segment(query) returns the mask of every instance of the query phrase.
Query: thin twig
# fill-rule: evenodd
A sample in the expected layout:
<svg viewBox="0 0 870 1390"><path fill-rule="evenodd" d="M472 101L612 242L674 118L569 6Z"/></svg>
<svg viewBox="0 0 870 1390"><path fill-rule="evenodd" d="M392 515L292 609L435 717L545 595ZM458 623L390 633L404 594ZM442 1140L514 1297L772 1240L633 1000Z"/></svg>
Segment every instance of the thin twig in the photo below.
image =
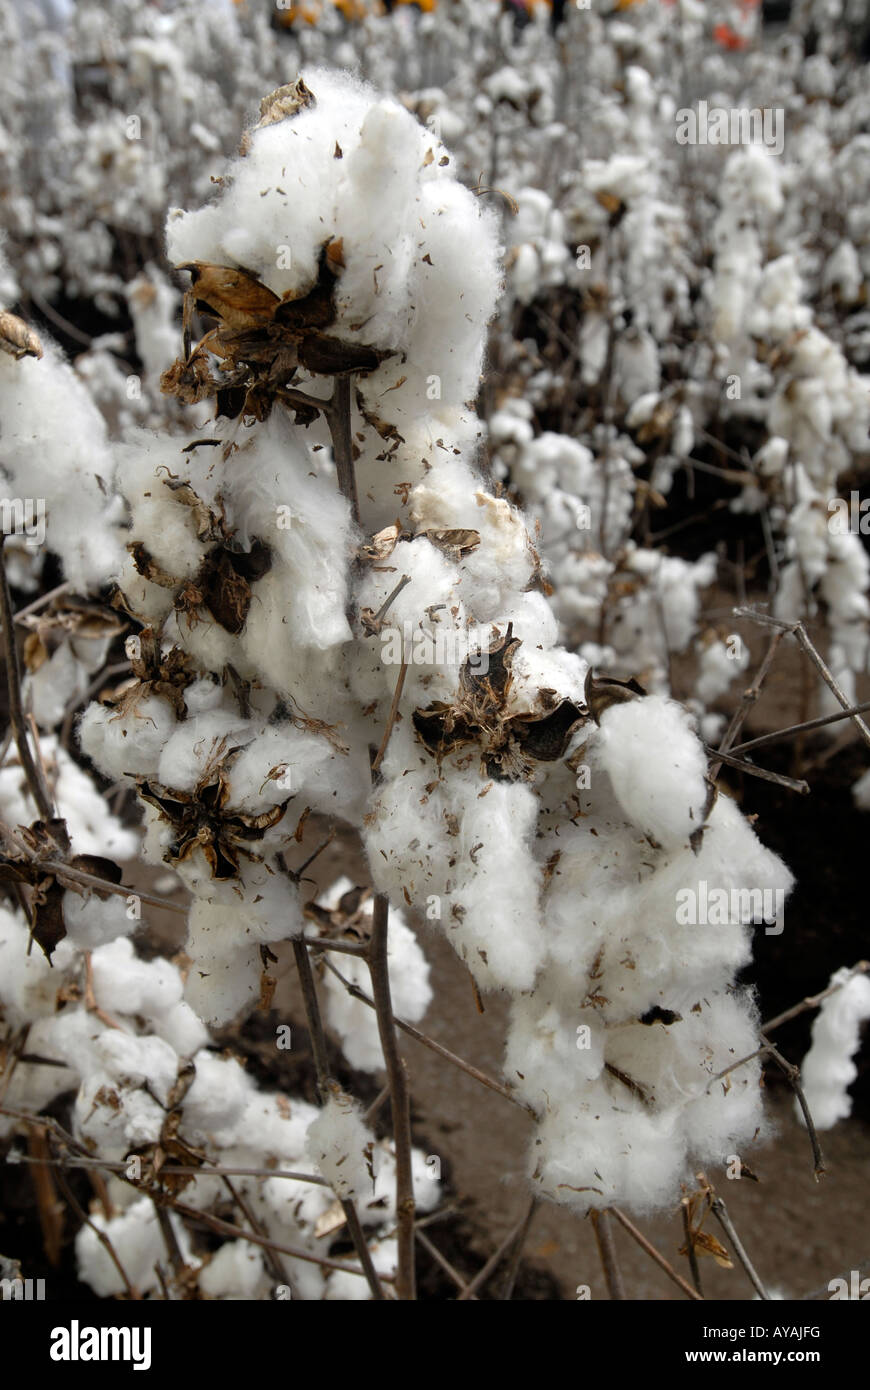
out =
<svg viewBox="0 0 870 1390"><path fill-rule="evenodd" d="M532 1196L529 1203L524 1221L519 1231L509 1259L502 1294L502 1301L511 1301L522 1257L523 1250L538 1204L537 1196Z"/></svg>
<svg viewBox="0 0 870 1390"><path fill-rule="evenodd" d="M626 1298L624 1283L616 1254L616 1250L607 1210L599 1210L592 1208L589 1213L610 1299L620 1301Z"/></svg>
<svg viewBox="0 0 870 1390"><path fill-rule="evenodd" d="M855 715L870 711L870 701L865 701L833 714L816 718L793 725L785 729L772 732L750 740L731 749L734 754L741 753L807 732L850 718Z"/></svg>
<svg viewBox="0 0 870 1390"><path fill-rule="evenodd" d="M374 897L370 951L368 962L380 1039L390 1090L390 1098L396 1162L396 1198L398 1261L396 1288L399 1300L413 1300L416 1296L414 1257L414 1222L415 1206L413 1185L410 1096L405 1065L398 1048L391 996L388 961L388 927L389 903L386 895L378 893Z"/></svg>
<svg viewBox="0 0 870 1390"><path fill-rule="evenodd" d="M315 1068L320 1104L325 1106L335 1086L330 1074L325 1034L308 950L304 939L294 938L293 948L302 994ZM386 1296L378 1278L353 1200L345 1197L339 1199L357 1255L364 1270L374 1299L383 1300Z"/></svg>
<svg viewBox="0 0 870 1390"><path fill-rule="evenodd" d="M860 960L850 970L847 976L841 981L831 985L816 995L807 997L795 1005L766 1022L762 1023L762 1031L766 1035L805 1012L816 1008L827 998L841 989L856 974L870 972L870 960Z"/></svg>
<svg viewBox="0 0 870 1390"><path fill-rule="evenodd" d="M799 1103L810 1139L813 1154L814 1176L817 1181L826 1173L826 1169L815 1126L800 1080L800 1068L788 1061L765 1037L764 1043L771 1058L780 1068L786 1077Z"/></svg>
<svg viewBox="0 0 870 1390"><path fill-rule="evenodd" d="M395 1025L412 1038L454 1065L481 1084L501 1095L533 1118L537 1118L536 1113L531 1106L522 1101L504 1085L472 1065L414 1026L394 1016ZM350 995L371 1008L375 1008L374 1001L359 988L344 977L328 959L325 964L343 984Z"/></svg>
<svg viewBox="0 0 870 1390"><path fill-rule="evenodd" d="M760 1297L763 1301L770 1301L770 1296L754 1268L742 1244L721 1197L716 1196L712 1198L711 1208L729 1239L739 1260Z"/></svg>
<svg viewBox="0 0 870 1390"><path fill-rule="evenodd" d="M372 765L371 769L373 776L377 773L386 751L391 733L397 716L399 704L408 668L408 662L403 655L403 659L398 676L385 728L380 745Z"/></svg>
<svg viewBox="0 0 870 1390"><path fill-rule="evenodd" d="M43 594L29 604L15 613L14 618L15 623L22 622L49 604L55 599L70 591L72 587L70 582L66 581Z"/></svg>
<svg viewBox="0 0 870 1390"><path fill-rule="evenodd" d="M418 1226L415 1226L415 1238L423 1248L456 1285L460 1291L465 1291L467 1287L467 1282ZM477 1301L476 1295L472 1295L472 1300Z"/></svg>
<svg viewBox="0 0 870 1390"><path fill-rule="evenodd" d="M681 1277L667 1260L647 1239L621 1210L616 1207L611 1206L609 1210L636 1242L682 1291L691 1299L695 1301L704 1301L699 1293Z"/></svg>
<svg viewBox="0 0 870 1390"><path fill-rule="evenodd" d="M749 608L735 608L734 612L736 616L745 617L763 626L778 628L784 634L788 633L793 635L804 652L813 663L844 711L852 710L851 704L822 657L810 639L802 622L788 623L761 613ZM864 742L870 745L870 729L860 715L853 712L851 716Z"/></svg>
<svg viewBox="0 0 870 1390"><path fill-rule="evenodd" d="M499 1264L526 1227L529 1219L529 1211L527 1207L522 1217L511 1229L503 1240L484 1265L467 1285L465 1289L459 1296L458 1301L468 1301L483 1287Z"/></svg>
<svg viewBox="0 0 870 1390"><path fill-rule="evenodd" d="M688 1200L684 1199L681 1204L682 1219L685 1239L686 1251L693 1283L698 1296L703 1298L699 1267L693 1239L689 1214Z"/></svg>
<svg viewBox="0 0 870 1390"><path fill-rule="evenodd" d="M705 746L705 751L708 757L744 773L781 785L790 790L803 794L809 794L811 786L804 780L797 780L755 765L743 759L736 757L733 753L715 749Z"/></svg>
<svg viewBox="0 0 870 1390"><path fill-rule="evenodd" d="M24 713L21 700L21 676L14 630L14 617L5 562L5 534L0 534L0 621L2 625L7 671L7 680L10 723L12 727L22 769L40 818L47 823L54 817L52 802L45 780L32 755L28 741Z"/></svg>

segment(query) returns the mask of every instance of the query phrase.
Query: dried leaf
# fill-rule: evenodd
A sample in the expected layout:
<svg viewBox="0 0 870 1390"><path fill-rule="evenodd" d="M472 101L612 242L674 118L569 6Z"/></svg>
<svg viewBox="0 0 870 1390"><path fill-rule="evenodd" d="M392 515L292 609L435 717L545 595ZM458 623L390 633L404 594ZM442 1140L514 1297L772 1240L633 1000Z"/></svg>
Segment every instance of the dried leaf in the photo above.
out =
<svg viewBox="0 0 870 1390"><path fill-rule="evenodd" d="M624 681L609 677L595 678L590 668L586 678L585 689L585 701L590 714L596 723L600 723L601 716L611 705L627 702L645 695L646 691L635 679Z"/></svg>
<svg viewBox="0 0 870 1390"><path fill-rule="evenodd" d="M0 310L0 349L19 360L25 356L32 356L39 359L44 355L39 336L20 318L7 310Z"/></svg>

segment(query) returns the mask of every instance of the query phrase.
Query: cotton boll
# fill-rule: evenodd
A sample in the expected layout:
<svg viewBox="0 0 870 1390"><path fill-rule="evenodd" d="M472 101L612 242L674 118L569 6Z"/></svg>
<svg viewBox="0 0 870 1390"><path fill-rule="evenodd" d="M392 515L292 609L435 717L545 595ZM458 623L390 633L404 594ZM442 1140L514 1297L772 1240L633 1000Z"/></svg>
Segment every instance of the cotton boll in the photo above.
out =
<svg viewBox="0 0 870 1390"><path fill-rule="evenodd" d="M388 962L393 1010L396 1016L407 1022L418 1023L423 1017L433 997L429 980L430 969L415 935L399 911L391 908L388 937ZM371 1072L382 1070L384 1063L377 1020L373 1011L350 994L340 980L328 972L323 982L327 997L326 1019L329 1027L340 1036L343 1055L354 1068ZM349 983L366 990L370 984L367 967L363 961L349 957L342 965L342 974ZM330 889L329 900L337 902L343 893L351 888L350 880L341 880Z"/></svg>
<svg viewBox="0 0 870 1390"><path fill-rule="evenodd" d="M706 705L710 704L726 691L728 687L740 672L745 671L749 664L749 649L741 642L737 644L716 639L701 647L700 674L695 687L696 698Z"/></svg>
<svg viewBox="0 0 870 1390"><path fill-rule="evenodd" d="M660 844L674 849L700 827L707 794L705 778L706 759L701 745L691 728L690 718L679 705L658 695L613 705L602 714L600 731L592 746L595 762L610 778L622 809L631 820Z"/></svg>
<svg viewBox="0 0 870 1390"><path fill-rule="evenodd" d="M108 1048L104 1045L104 1034L96 1039L94 1047L96 1069L89 1072L79 1089L73 1112L73 1127L77 1137L94 1151L114 1161L121 1161L129 1151L157 1141L162 1130L169 1087L176 1078L177 1058L169 1045L157 1038L138 1038L107 1029L123 1041ZM146 1080L160 1098L160 1103L142 1088Z"/></svg>
<svg viewBox="0 0 870 1390"><path fill-rule="evenodd" d="M231 1240L221 1246L199 1275L199 1288L208 1299L230 1299L236 1301L248 1301L261 1299L266 1296L268 1282L261 1249L243 1240Z"/></svg>
<svg viewBox="0 0 870 1390"><path fill-rule="evenodd" d="M352 820L361 811L367 789L364 778L367 770L356 750L350 750L335 737L332 741L323 734L305 731L286 722L265 728L233 762L229 775L233 806L248 813L258 815L268 808L298 798L295 816L292 805L274 833L284 841L289 838L296 820L306 804L325 814L341 814ZM261 853L265 842L259 842Z"/></svg>
<svg viewBox="0 0 870 1390"><path fill-rule="evenodd" d="M155 1034L165 1040L181 1058L188 1058L205 1046L208 1040L208 1031L186 1001L182 1000L153 1017L152 1024Z"/></svg>
<svg viewBox="0 0 870 1390"><path fill-rule="evenodd" d="M239 739L246 741L251 737L241 716L225 709L212 709L177 726L163 747L157 771L157 779L166 787L191 792L223 749L228 751Z"/></svg>
<svg viewBox="0 0 870 1390"><path fill-rule="evenodd" d="M187 949L193 960L185 988L186 1001L198 1016L209 1025L222 1025L251 1005L258 995L261 964L257 950L250 937L244 935L245 915L243 911L230 909L195 900L190 910Z"/></svg>
<svg viewBox="0 0 870 1390"><path fill-rule="evenodd" d="M195 1077L183 1100L182 1113L185 1132L191 1135L213 1136L219 1144L222 1136L232 1134L239 1123L253 1089L253 1083L235 1058L224 1058L203 1049L194 1056Z"/></svg>
<svg viewBox="0 0 870 1390"><path fill-rule="evenodd" d="M857 1076L857 1067L852 1059L860 1047L861 1025L870 1019L870 978L843 968L834 973L829 984L839 987L824 1000L813 1023L811 1047L805 1057L801 1069L803 1090L817 1130L830 1129L840 1120L850 1116L853 1103L847 1089ZM796 1101L796 1113L801 1114Z"/></svg>
<svg viewBox="0 0 870 1390"><path fill-rule="evenodd" d="M69 643L63 643L35 672L27 676L23 684L22 693L25 705L29 707L41 729L52 729L62 721L67 708L80 702L89 689L90 677L87 668L76 657Z"/></svg>
<svg viewBox="0 0 870 1390"><path fill-rule="evenodd" d="M4 424L3 468L11 481L10 493L39 498L44 506L47 544L61 559L66 579L81 593L102 583L118 569L122 552L117 511L106 499L99 480L109 490L115 470L103 420L85 388L57 349L43 337L43 358L27 356L17 360L5 352L0 363L0 400Z"/></svg>
<svg viewBox="0 0 870 1390"><path fill-rule="evenodd" d="M144 1016L150 1019L162 1014L181 1003L183 987L178 969L168 961L159 958L151 962L144 961L136 956L132 943L127 938L120 938L93 951L91 959L94 992L98 1005L110 1013Z"/></svg>
<svg viewBox="0 0 870 1390"><path fill-rule="evenodd" d="M358 1213L363 1226L372 1226L389 1231L396 1219L396 1160L394 1147L389 1140L385 1139L374 1145L373 1151L374 1185L369 1184L368 1193L361 1198L358 1205ZM412 1182L416 1211L425 1214L437 1208L443 1188L421 1150L414 1148L411 1154Z"/></svg>
<svg viewBox="0 0 870 1390"><path fill-rule="evenodd" d="M101 1241L94 1227L105 1235L132 1285L142 1294L157 1289L159 1283L156 1269L166 1258L165 1243L154 1205L148 1197L142 1197L126 1211L109 1219L99 1212L94 1213L90 1225L83 1225L77 1234L75 1244L79 1278L92 1288L97 1297L106 1298L123 1294L126 1287L116 1264ZM191 1252L189 1238L181 1220L170 1211L168 1216L185 1263L194 1268L198 1262Z"/></svg>
<svg viewBox="0 0 870 1390"><path fill-rule="evenodd" d="M63 899L63 916L69 939L82 950L89 950L128 935L137 927L137 919L128 913L126 898L113 893L102 900L97 891L80 891L66 890Z"/></svg>
<svg viewBox="0 0 870 1390"><path fill-rule="evenodd" d="M161 752L177 723L173 710L164 699L146 694L139 698L132 712L126 716L96 702L89 705L78 724L78 738L82 750L98 769L107 776L117 779L127 776L155 776Z"/></svg>
<svg viewBox="0 0 870 1390"><path fill-rule="evenodd" d="M625 1204L639 1214L648 1214L671 1201L685 1170L686 1147L671 1115L648 1116L614 1078L584 1092L583 1099L543 1117L530 1148L530 1174L533 1191L584 1216L589 1209Z"/></svg>
<svg viewBox="0 0 870 1390"><path fill-rule="evenodd" d="M74 853L99 855L129 860L136 855L139 843L139 832L127 828L112 814L105 800L86 771L79 767L53 735L42 735L40 749L50 778L53 782L57 810L66 822ZM0 806L4 820L11 825L30 825L38 814L20 764L10 758L0 770Z"/></svg>
<svg viewBox="0 0 870 1390"><path fill-rule="evenodd" d="M354 1201L368 1196L374 1187L370 1170L373 1135L363 1120L361 1107L349 1096L336 1088L325 1103L321 1112L308 1129L307 1150L312 1161L340 1199Z"/></svg>
<svg viewBox="0 0 870 1390"><path fill-rule="evenodd" d="M5 1017L10 1026L17 1027L54 1013L58 988L75 961L76 952L71 941L62 940L55 949L51 964L42 951L33 949L28 955L29 930L22 919L13 911L0 907L0 999Z"/></svg>
<svg viewBox="0 0 870 1390"><path fill-rule="evenodd" d="M366 832L366 846L377 887L399 899L405 890L431 920L441 920L453 945L483 988L530 989L541 955L542 943L537 901L539 872L528 848L537 815L537 802L531 790L522 784L488 783L473 770L461 771L452 766L449 778L438 779L434 762L417 754L409 734L400 729L393 736L383 765L385 781L375 796Z"/></svg>
<svg viewBox="0 0 870 1390"><path fill-rule="evenodd" d="M148 384L156 388L161 373L172 360L177 350L178 336L174 320L179 304L179 295L156 266L149 263L142 272L126 285L126 296L134 326L137 354L144 364Z"/></svg>

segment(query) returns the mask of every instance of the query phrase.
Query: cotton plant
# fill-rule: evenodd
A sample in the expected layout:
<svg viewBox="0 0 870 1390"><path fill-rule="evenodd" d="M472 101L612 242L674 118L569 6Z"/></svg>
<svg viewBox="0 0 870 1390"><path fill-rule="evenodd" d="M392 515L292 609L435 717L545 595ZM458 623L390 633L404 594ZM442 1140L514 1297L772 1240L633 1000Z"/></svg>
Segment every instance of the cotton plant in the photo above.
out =
<svg viewBox="0 0 870 1390"><path fill-rule="evenodd" d="M733 507L769 515L783 570L775 610L788 621L820 611L830 626L829 660L844 690L866 665L866 561L858 538L827 525L839 479L864 458L867 413L862 298L870 231L855 191L867 181L866 95L823 24L822 53L806 61L799 41L746 52L735 70L704 6L633 6L613 16L570 13L555 48L543 12L519 35L494 0L347 24L331 9L287 38L251 8L181 2L166 11L78 0L34 46L26 19L3 12L7 90L0 149L9 209L4 302L85 296L121 330L95 338L72 371L43 334L43 354L0 354L6 489L45 496L48 531L42 548L7 542L8 574L25 591L51 550L83 603L55 603L28 620L25 695L41 729L41 751L75 854L133 856L134 837L93 807L98 791L50 736L92 687L114 639L124 632L131 671L83 714L80 749L109 781L135 789L145 820L145 859L177 874L190 896L185 963L141 959L124 896L63 889L65 930L48 963L19 912L0 916L3 1017L64 1069L21 1062L6 1101L33 1112L72 1089L75 1139L110 1162L152 1161L170 1113L186 1175L178 1198L203 1213L226 1213L214 1165L318 1172L327 1185L276 1177L233 1179L269 1237L312 1258L348 1236L346 1200L357 1210L377 1272L399 1269L394 1146L375 1139L350 1096L321 1088L322 1107L258 1089L235 1060L217 1055L208 1029L246 1018L267 985L268 963L302 942L368 937L378 909L369 891L343 878L312 903L297 865L311 812L362 837L375 889L390 899L388 963L396 1016L419 1023L432 996L414 919L439 925L481 989L509 995L504 1079L537 1120L527 1170L533 1191L579 1212L620 1202L642 1213L668 1207L695 1164L717 1164L764 1132L756 1061L719 1076L758 1045L755 1004L734 978L750 959L752 932L778 931L791 876L704 772L722 717L708 713L749 659L703 612L716 558L685 559L643 539L642 517L660 514L707 430L749 431L751 476ZM787 154L680 150L672 135L681 86L672 44L696 59L701 86L730 102L781 89L789 117ZM170 1217L183 1262L207 1298L266 1298L284 1277L295 1298L369 1297L366 1278L229 1239L208 1260ZM150 1199L111 1176L110 1214L94 1212L139 1289L156 1296L167 1237ZM377 1073L385 1060L376 1015L346 988L367 989L364 962L349 954L322 977L326 1021L352 1067ZM76 1238L80 1273L102 1297L123 1292L123 1281L91 1226ZM37 809L15 764L0 771L0 815L12 828L32 825ZM668 698L670 657L694 645L699 674L685 709ZM415 1149L413 1197L425 1212L440 1193ZM304 76L268 97L228 165L255 99L296 65ZM842 1038L823 1056L820 1086L842 1072ZM570 306L556 356L540 325ZM475 409L488 350L500 381ZM318 63L366 72L393 100ZM181 335L171 320L187 283ZM114 608L95 599L108 580Z"/></svg>

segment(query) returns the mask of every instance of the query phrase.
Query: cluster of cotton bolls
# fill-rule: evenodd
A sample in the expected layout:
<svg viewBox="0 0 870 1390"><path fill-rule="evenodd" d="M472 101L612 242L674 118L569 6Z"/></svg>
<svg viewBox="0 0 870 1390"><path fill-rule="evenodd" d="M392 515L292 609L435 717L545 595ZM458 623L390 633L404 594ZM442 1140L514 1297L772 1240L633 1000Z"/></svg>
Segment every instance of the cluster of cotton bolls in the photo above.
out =
<svg viewBox="0 0 870 1390"><path fill-rule="evenodd" d="M785 891L790 879L730 804L708 810L703 751L684 712L655 696L603 710L599 731L584 684L588 663L558 644L558 623L540 588L539 559L521 513L486 489L472 462L480 426L466 401L473 393L498 284L496 223L454 178L443 146L396 103L317 69L263 104L261 120L207 208L169 218L170 251L178 262L243 267L279 303L306 304L328 261L330 359L362 365L350 406L363 545L340 495L324 423L290 422L305 397L275 403L266 419L218 418L207 442L132 436L117 466L133 524L128 559L115 576L125 605L180 674L174 687L147 670L122 704L92 706L81 724L82 747L108 776L134 778L147 808L146 857L173 864L192 892L187 1000L206 1021L223 1021L253 1003L259 979L258 948L301 933L301 905L278 862L306 805L361 827L376 887L438 921L482 988L504 988L515 996L507 1075L541 1119L530 1171L550 1197L586 1208L596 1195L584 1154L587 1105L606 1118L591 1167L605 1173L596 1191L642 1206L665 1202L692 1154L708 1159L751 1135L760 1123L751 1070L727 1090L704 1095L703 1084L754 1032L751 1006L729 983L749 952L745 921L713 935L699 965L695 931L678 931L675 893L692 882ZM396 921L395 966L406 1009L419 1015L427 1000L426 973L406 925ZM538 454L578 490L595 486L590 455L543 441ZM362 710L381 728L392 708L392 727L365 818L368 732ZM658 1134L661 1160L652 1175L622 1152L625 1128ZM377 1048L330 1002L335 1025L362 1064L377 1066ZM327 370L302 351L293 379L318 401ZM577 1028L593 1019L596 1044L578 1064ZM572 773L566 757L582 738L592 761ZM690 637L694 613L669 604ZM645 573L637 555L624 546L623 566ZM589 806L576 793L592 766Z"/></svg>
<svg viewBox="0 0 870 1390"><path fill-rule="evenodd" d="M270 1239L302 1251L302 1258L277 1256L279 1277L266 1266L262 1248L239 1239L225 1242L211 1258L195 1254L178 1216L169 1215L186 1265L196 1272L201 1293L210 1298L269 1298L281 1282L303 1299L368 1297L366 1281L354 1273L329 1272L304 1256L320 1256L342 1232L343 1220L335 1198L352 1196L373 1239L372 1256L379 1273L395 1273L395 1242L388 1235L394 1220L395 1162L390 1145L376 1139L349 1098L338 1092L321 1111L302 1101L259 1089L236 1060L210 1051L208 1031L184 999L180 968L166 960L143 961L130 941L119 937L90 952L93 1005L73 1003L82 961L72 937L56 949L53 969L41 954L26 956L27 928L13 912L0 911L0 1007L11 1026L29 1025L29 1037L39 1061L22 1061L14 1073L5 1104L35 1112L73 1090L73 1137L104 1162L122 1164L125 1177L108 1178L109 1216L97 1211L76 1242L79 1275L100 1297L122 1293L126 1285L98 1232L106 1233L130 1283L143 1295L160 1294L158 1264L167 1260L164 1238L152 1198L137 1191L136 1184L175 1110L174 1147L197 1157L180 1195L197 1213L218 1210L226 1190L219 1176L208 1177L209 1164L275 1170L274 1178L238 1177L238 1192L249 1201ZM425 1212L437 1204L441 1187L416 1149L413 1158L417 1205ZM321 1176L329 1186L279 1176L282 1168ZM15 1120L2 1119L4 1137L13 1135Z"/></svg>

